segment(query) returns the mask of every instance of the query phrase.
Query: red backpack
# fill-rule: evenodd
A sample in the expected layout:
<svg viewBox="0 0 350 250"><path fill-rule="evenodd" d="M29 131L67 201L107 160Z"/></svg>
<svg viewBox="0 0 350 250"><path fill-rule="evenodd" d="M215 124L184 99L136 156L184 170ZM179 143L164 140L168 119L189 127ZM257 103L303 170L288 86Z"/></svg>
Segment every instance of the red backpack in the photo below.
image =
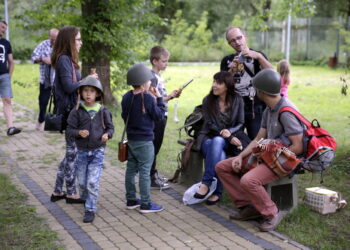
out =
<svg viewBox="0 0 350 250"><path fill-rule="evenodd" d="M326 129L321 128L319 123L315 118L311 123L297 111L291 107L284 107L279 111L281 115L281 113L286 112L290 112L296 116L299 121L305 125L304 138L305 136L306 142L304 145L303 168L309 171L318 173L322 172L328 168L331 164L335 156L336 146L336 142Z"/></svg>

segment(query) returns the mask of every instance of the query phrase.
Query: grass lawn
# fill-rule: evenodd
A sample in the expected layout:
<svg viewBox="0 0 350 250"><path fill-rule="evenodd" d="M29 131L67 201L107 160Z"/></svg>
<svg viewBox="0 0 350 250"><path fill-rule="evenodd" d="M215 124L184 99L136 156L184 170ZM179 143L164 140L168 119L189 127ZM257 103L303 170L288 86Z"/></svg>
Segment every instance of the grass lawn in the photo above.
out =
<svg viewBox="0 0 350 250"><path fill-rule="evenodd" d="M349 108L350 97L341 95L340 75L344 75L345 70L341 69L334 70L326 67L300 66L292 66L292 83L289 88L289 99L295 103L304 116L310 119L317 118L321 125L329 131L336 139L338 145L337 158L331 170L324 174L324 181L323 186L343 193L344 198L349 200L350 194L349 169L347 165L349 161L350 133L350 119ZM213 74L219 70L219 63L211 65L170 65L162 76L167 79L167 92L179 87L189 79L194 78L193 82L184 90L180 98L169 102L168 122L162 147L157 160L158 169L167 176L171 176L177 167L176 157L181 148L176 142L179 137L178 129L183 123L186 117L196 105L200 104L203 98L210 90ZM300 176L298 181L299 189L300 207L284 220L276 230L314 249L346 249L350 244L350 213L348 209L329 215L321 215L302 205L303 191L305 187L320 186L320 175L305 174ZM38 65L16 65L13 78L14 86L14 100L37 111L38 81ZM120 139L123 128L123 124L121 120L119 107L112 107L116 129L116 133L109 146L116 149L117 143ZM179 123L173 121L175 104L177 102ZM122 96L117 93L119 102ZM183 131L182 138L186 137Z"/></svg>
<svg viewBox="0 0 350 250"><path fill-rule="evenodd" d="M36 217L35 208L32 207L25 204L26 200L26 196L18 191L15 186L10 183L8 177L0 173L0 249L63 249L63 247L58 244L57 234L49 229L44 220Z"/></svg>

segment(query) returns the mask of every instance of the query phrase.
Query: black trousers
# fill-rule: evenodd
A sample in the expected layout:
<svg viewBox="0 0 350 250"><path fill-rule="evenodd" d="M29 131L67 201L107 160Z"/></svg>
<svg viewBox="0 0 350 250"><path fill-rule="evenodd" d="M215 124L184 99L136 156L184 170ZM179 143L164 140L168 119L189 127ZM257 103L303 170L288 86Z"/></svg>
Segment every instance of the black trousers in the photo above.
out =
<svg viewBox="0 0 350 250"><path fill-rule="evenodd" d="M41 123L45 121L45 119L46 111L50 96L51 92L51 87L44 88L44 84L38 84L40 85L39 94L39 99L38 97L39 103L39 111L38 122Z"/></svg>
<svg viewBox="0 0 350 250"><path fill-rule="evenodd" d="M253 140L256 136L259 130L260 130L263 111L265 110L266 106L266 104L261 101L256 97L254 100L254 102L249 99L249 97L243 97L243 98L245 105L244 109L245 115L245 123L244 125L246 129L246 131L250 139Z"/></svg>
<svg viewBox="0 0 350 250"><path fill-rule="evenodd" d="M150 175L152 176L157 172L156 167L156 159L157 155L159 152L162 145L163 140L164 136L165 129L167 121L167 117L165 115L165 118L163 120L155 122L154 133L154 138L153 142L154 146L154 160L150 171Z"/></svg>

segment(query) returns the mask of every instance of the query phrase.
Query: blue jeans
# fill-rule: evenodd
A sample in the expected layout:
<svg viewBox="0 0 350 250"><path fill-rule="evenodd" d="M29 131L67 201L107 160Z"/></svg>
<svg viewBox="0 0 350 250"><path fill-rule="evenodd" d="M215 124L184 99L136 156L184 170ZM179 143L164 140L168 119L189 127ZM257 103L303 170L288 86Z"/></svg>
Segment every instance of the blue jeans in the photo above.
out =
<svg viewBox="0 0 350 250"><path fill-rule="evenodd" d="M85 151L83 150L78 150L77 158L76 162L77 170L77 178L79 185L80 192L81 198L86 200L85 205L85 210L90 211L97 212L97 202L99 194L99 190L100 178L102 170L104 158L104 147L101 147L94 150Z"/></svg>
<svg viewBox="0 0 350 250"><path fill-rule="evenodd" d="M151 201L150 196L150 170L153 162L154 156L154 146L152 141L136 141L128 140L128 158L127 167L125 175L125 179L126 197L127 200L136 200L135 174L139 173L139 185L141 201L142 204L147 204Z"/></svg>
<svg viewBox="0 0 350 250"><path fill-rule="evenodd" d="M205 159L205 170L202 179L202 183L210 187L214 177L218 178L217 187L215 191L214 191L213 195L221 196L223 188L221 182L217 176L215 171L215 167L218 162L222 160L226 159L226 154L225 150L228 146L228 142L221 136L217 136L210 139L203 140L201 147L201 151Z"/></svg>
<svg viewBox="0 0 350 250"><path fill-rule="evenodd" d="M13 96L11 82L11 78L9 74L7 73L5 73L0 75L0 97L3 98L12 98Z"/></svg>

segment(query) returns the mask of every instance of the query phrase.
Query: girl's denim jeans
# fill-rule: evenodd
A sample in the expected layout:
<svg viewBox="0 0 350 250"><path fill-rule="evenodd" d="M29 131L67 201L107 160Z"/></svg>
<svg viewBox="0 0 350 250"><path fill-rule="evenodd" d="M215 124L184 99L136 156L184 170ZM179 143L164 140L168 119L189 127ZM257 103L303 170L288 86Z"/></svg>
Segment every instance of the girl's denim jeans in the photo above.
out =
<svg viewBox="0 0 350 250"><path fill-rule="evenodd" d="M139 172L139 185L141 200L141 204L147 204L151 201L150 196L150 170L153 162L154 156L154 146L152 141L138 141L128 140L128 158L127 167L125 175L125 179L126 197L127 200L137 200L136 194L135 179L135 175Z"/></svg>

